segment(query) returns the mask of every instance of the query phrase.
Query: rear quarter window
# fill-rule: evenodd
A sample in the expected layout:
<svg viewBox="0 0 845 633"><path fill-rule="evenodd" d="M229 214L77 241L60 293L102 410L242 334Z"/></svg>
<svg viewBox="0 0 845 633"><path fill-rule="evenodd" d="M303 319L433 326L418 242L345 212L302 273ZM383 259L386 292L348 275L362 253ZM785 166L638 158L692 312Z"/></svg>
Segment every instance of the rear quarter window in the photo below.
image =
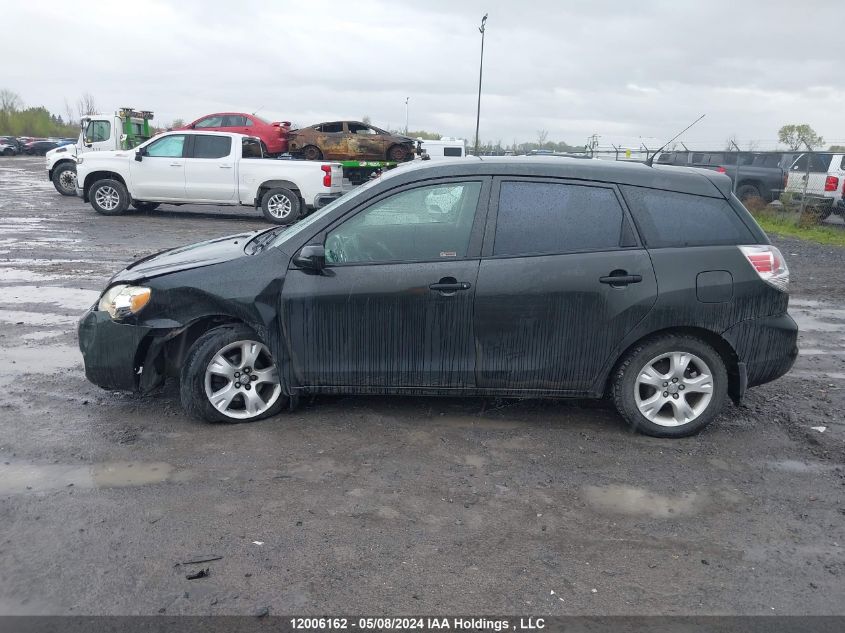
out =
<svg viewBox="0 0 845 633"><path fill-rule="evenodd" d="M641 187L624 185L620 187L647 247L654 248L757 243L757 240L725 199L706 197Z"/></svg>

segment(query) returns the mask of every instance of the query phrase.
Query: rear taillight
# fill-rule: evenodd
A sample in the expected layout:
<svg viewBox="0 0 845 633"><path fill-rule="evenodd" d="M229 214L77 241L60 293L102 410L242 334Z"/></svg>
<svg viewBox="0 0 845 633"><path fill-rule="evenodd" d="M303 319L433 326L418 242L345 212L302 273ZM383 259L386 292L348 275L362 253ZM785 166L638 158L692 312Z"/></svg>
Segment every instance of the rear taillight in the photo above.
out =
<svg viewBox="0 0 845 633"><path fill-rule="evenodd" d="M787 188L788 182L788 172L784 172L783 177L783 188L784 192Z"/></svg>
<svg viewBox="0 0 845 633"><path fill-rule="evenodd" d="M837 190L839 185L839 181L838 177L834 176L827 176L825 182L824 192L832 192Z"/></svg>
<svg viewBox="0 0 845 633"><path fill-rule="evenodd" d="M718 173L727 173L727 171L724 167L720 166L716 169L717 174Z"/></svg>
<svg viewBox="0 0 845 633"><path fill-rule="evenodd" d="M323 186L327 187L331 187L332 182L331 169L332 169L330 165L321 165L321 169L324 173L323 180Z"/></svg>
<svg viewBox="0 0 845 633"><path fill-rule="evenodd" d="M781 252L776 247L769 245L750 245L746 246L738 246L760 278L779 290L787 292L789 283L789 271Z"/></svg>

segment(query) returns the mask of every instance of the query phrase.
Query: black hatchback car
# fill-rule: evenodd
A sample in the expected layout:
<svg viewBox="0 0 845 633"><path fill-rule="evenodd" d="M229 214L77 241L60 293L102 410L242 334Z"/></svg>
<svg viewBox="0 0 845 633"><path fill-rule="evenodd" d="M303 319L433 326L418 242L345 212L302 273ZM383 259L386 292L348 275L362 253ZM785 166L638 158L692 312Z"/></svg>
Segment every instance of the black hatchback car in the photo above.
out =
<svg viewBox="0 0 845 633"><path fill-rule="evenodd" d="M268 417L293 406L301 394L328 393L611 398L628 424L648 435L676 437L696 433L714 419L728 396L738 401L748 387L774 380L789 370L797 354L797 326L787 313L789 272L781 254L733 195L728 177L708 170L568 159L461 159L401 167L359 188L293 226L231 236L171 250L135 262L112 278L98 303L83 318L78 331L88 379L105 388L148 391L168 376L180 377L183 407L208 421L245 421Z"/></svg>

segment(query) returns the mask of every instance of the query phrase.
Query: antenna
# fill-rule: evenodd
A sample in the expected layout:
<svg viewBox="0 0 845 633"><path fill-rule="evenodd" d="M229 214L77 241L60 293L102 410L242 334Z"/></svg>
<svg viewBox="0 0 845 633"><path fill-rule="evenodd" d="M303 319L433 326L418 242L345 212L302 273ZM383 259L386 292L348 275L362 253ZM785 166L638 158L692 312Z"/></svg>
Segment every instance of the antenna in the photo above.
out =
<svg viewBox="0 0 845 633"><path fill-rule="evenodd" d="M645 164L650 167L654 166L653 165L654 159L662 150L688 130L696 124L707 115L703 113L699 118L694 121L675 136L664 144L664 145L657 150L655 152L651 157L647 157Z"/></svg>
<svg viewBox="0 0 845 633"><path fill-rule="evenodd" d="M262 110L264 106L262 104L262 106L258 108L253 112L252 113L253 116L257 114L257 112Z"/></svg>

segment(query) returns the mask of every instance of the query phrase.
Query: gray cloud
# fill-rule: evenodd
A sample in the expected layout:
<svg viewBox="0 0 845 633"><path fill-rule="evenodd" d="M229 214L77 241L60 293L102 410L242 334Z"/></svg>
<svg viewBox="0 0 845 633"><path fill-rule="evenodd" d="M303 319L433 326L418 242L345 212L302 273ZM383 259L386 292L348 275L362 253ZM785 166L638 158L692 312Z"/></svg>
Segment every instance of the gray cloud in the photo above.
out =
<svg viewBox="0 0 845 633"><path fill-rule="evenodd" d="M152 109L163 124L177 117L191 119L216 110L257 110L266 118L306 124L328 119L369 117L380 126L404 126L404 98L410 95L410 126L468 138L474 132L480 16L489 11L482 110L482 138L506 142L535 139L537 129L548 129L550 138L579 144L595 131L605 143L657 145L705 111L708 117L686 135L687 142L721 146L728 136L773 143L779 126L787 122L808 122L830 141L845 139L842 117L841 49L833 37L806 38L809 16L836 16L834 2L643 1L639 2L465 1L252 2L155 1L138 4L127 21L125 4L104 2L57 3L21 0L4 3L5 38L0 43L0 86L18 91L27 103L62 112L64 97L72 101L83 91L91 91L104 109L128 105Z"/></svg>

